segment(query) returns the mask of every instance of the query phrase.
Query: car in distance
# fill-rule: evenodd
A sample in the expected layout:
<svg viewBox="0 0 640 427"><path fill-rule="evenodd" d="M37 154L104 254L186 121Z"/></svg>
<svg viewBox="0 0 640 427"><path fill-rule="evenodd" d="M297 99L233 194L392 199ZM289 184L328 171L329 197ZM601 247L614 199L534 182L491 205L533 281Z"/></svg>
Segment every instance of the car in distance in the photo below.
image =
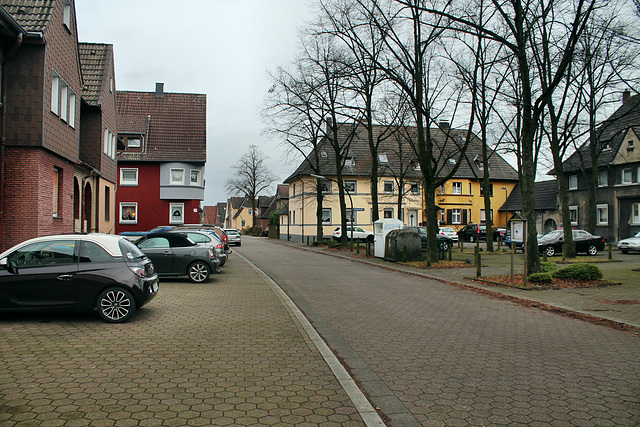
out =
<svg viewBox="0 0 640 427"><path fill-rule="evenodd" d="M225 247L225 252L230 255L231 251L229 245L227 241L228 237L225 231L222 227L214 225L206 224L185 224L174 228L177 230L193 230L214 233L221 239Z"/></svg>
<svg viewBox="0 0 640 427"><path fill-rule="evenodd" d="M626 239L620 240L617 244L618 249L625 254L631 252L640 252L640 231L632 237Z"/></svg>
<svg viewBox="0 0 640 427"><path fill-rule="evenodd" d="M241 246L241 235L238 229L223 229L226 233L227 237L227 241L229 245L232 245Z"/></svg>
<svg viewBox="0 0 640 427"><path fill-rule="evenodd" d="M439 234L445 236L449 238L454 242L458 242L458 236L456 232L453 228L449 227L439 227Z"/></svg>
<svg viewBox="0 0 640 427"><path fill-rule="evenodd" d="M220 268L226 263L228 256L224 249L224 245L216 233L212 232L204 231L188 230L176 229L169 232L180 234L185 236L196 243L213 247L220 262Z"/></svg>
<svg viewBox="0 0 640 427"><path fill-rule="evenodd" d="M132 243L122 236L92 233L81 234L55 235L30 239L11 248L0 254L0 309L12 311L39 310L96 311L101 319L110 323L121 323L130 319L138 309L153 299L158 292L158 277L150 260Z"/></svg>
<svg viewBox="0 0 640 427"><path fill-rule="evenodd" d="M349 240L353 237L354 241L366 241L373 242L374 238L374 233L366 230L358 226L347 226L346 231L347 240ZM332 235L334 240L340 240L342 235L341 227L339 225L334 231Z"/></svg>
<svg viewBox="0 0 640 427"><path fill-rule="evenodd" d="M175 232L164 232L150 234L137 241L135 245L150 258L154 265L159 277L178 276L187 276L192 282L199 283L207 281L211 273L218 273L220 261L212 247L195 243L187 237Z"/></svg>
<svg viewBox="0 0 640 427"><path fill-rule="evenodd" d="M151 233L159 232L168 231L174 228L174 226L170 226L158 226L151 229L147 231L127 231L119 233L120 235L125 237L132 241L136 241L141 237L147 235Z"/></svg>
<svg viewBox="0 0 640 427"><path fill-rule="evenodd" d="M464 241L468 241L472 243L479 240L486 240L486 225L469 223L463 228L457 232L458 238ZM493 241L497 241L501 236L504 241L506 232L505 228L492 228Z"/></svg>
<svg viewBox="0 0 640 427"><path fill-rule="evenodd" d="M423 226L405 226L404 229L417 231L421 238L422 250L426 252L428 245L428 237L427 228ZM453 245L453 239L440 233L436 235L439 250L448 251Z"/></svg>
<svg viewBox="0 0 640 427"><path fill-rule="evenodd" d="M572 235L575 246L576 253L586 253L591 256L596 255L599 251L604 250L605 246L604 238L600 236L595 236L584 230L572 229ZM557 253L562 253L562 249L564 242L564 230L558 229L546 234L538 239L538 246L540 254L545 253L549 257L553 256Z"/></svg>

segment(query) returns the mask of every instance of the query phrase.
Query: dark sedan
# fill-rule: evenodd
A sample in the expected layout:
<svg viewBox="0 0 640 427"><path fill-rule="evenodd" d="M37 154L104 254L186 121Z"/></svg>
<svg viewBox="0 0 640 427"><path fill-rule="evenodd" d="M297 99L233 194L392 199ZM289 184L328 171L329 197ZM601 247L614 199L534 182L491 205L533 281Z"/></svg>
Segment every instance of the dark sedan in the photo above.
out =
<svg viewBox="0 0 640 427"><path fill-rule="evenodd" d="M575 245L576 253L586 253L591 256L595 255L600 251L604 250L605 246L604 238L600 236L595 236L586 231L575 229L572 231L572 235ZM555 230L543 236L538 239L538 247L541 254L546 252L547 257L553 256L558 253L562 253L562 249L564 242L564 230Z"/></svg>
<svg viewBox="0 0 640 427"><path fill-rule="evenodd" d="M137 247L123 237L103 234L88 234L84 235L57 235L35 238L24 242L0 254L0 310L48 310L81 311L95 310L104 321L112 323L126 322L141 307L154 298L158 291L158 278L150 261Z"/></svg>
<svg viewBox="0 0 640 427"><path fill-rule="evenodd" d="M207 281L211 273L216 273L220 271L219 262L213 247L197 244L184 235L172 232L150 234L137 241L136 245L148 256L156 267L156 271L159 276L186 276L195 283Z"/></svg>
<svg viewBox="0 0 640 427"><path fill-rule="evenodd" d="M428 244L428 239L427 228L422 226L406 226L405 229L417 231L421 238L422 247L423 251L426 251ZM440 250L446 251L453 246L453 241L451 238L441 234L435 234L438 242L438 246Z"/></svg>

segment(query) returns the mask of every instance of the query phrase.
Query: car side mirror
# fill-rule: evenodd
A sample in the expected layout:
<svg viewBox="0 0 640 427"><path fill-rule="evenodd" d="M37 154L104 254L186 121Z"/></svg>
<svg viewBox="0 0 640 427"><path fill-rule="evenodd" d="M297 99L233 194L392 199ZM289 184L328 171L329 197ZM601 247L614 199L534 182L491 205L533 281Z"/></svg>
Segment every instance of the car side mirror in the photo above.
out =
<svg viewBox="0 0 640 427"><path fill-rule="evenodd" d="M9 262L7 257L0 259L0 269L4 269L9 271L9 272L13 274L17 274L18 270L17 269L17 265L13 262Z"/></svg>

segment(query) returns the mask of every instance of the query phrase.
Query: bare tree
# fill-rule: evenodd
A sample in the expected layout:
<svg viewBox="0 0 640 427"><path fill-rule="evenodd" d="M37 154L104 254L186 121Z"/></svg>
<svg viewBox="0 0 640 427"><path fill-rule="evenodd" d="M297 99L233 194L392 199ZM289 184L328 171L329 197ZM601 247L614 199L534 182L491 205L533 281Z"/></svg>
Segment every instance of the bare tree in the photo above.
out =
<svg viewBox="0 0 640 427"><path fill-rule="evenodd" d="M226 188L229 193L236 195L242 195L250 201L252 209L252 227L256 227L256 202L260 193L270 187L277 178L265 165L266 158L256 145L251 145L248 152L240 158L236 164L231 167L236 171L235 176L226 182Z"/></svg>

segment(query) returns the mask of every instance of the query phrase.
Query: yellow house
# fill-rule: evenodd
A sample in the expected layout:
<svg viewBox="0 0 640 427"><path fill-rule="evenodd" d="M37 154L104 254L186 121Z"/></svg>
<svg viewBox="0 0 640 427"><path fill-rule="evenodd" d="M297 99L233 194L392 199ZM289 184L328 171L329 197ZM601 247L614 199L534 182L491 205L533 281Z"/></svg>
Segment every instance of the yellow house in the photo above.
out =
<svg viewBox="0 0 640 427"><path fill-rule="evenodd" d="M240 230L249 229L254 225L253 222L252 208L250 202L244 197L232 197L227 200L227 213L225 221L225 228L231 228Z"/></svg>
<svg viewBox="0 0 640 427"><path fill-rule="evenodd" d="M436 205L440 209L439 224L450 226L457 230L469 223L483 223L486 216L484 198L481 183L484 167L488 167L491 178L489 188L492 204L490 213L497 228L506 226L507 214L498 211L518 181L517 171L496 153L492 153L486 165L481 160L481 146L477 137L468 146L465 159L456 172L436 193ZM322 210L323 236L329 238L341 221L336 170L336 154L325 138L289 178L285 180L289 187L289 201L288 212L281 217L281 238L299 241L316 237L317 184L319 181L323 194ZM380 142L378 148L378 218L398 218L406 225L420 225L426 217L422 201L424 197L421 172L410 145L395 135L384 135L388 128L376 125L374 135ZM351 137L349 148L341 153L343 179L346 191L345 200L348 223L353 217L353 224L373 232L373 208L371 186L371 157L365 128L359 125L341 124L339 136L343 138ZM431 129L432 136L441 143L453 139L458 140L466 135L466 129ZM439 168L439 175L446 175L455 162L455 158L445 159ZM413 128L406 132L402 132L402 137L410 133Z"/></svg>

